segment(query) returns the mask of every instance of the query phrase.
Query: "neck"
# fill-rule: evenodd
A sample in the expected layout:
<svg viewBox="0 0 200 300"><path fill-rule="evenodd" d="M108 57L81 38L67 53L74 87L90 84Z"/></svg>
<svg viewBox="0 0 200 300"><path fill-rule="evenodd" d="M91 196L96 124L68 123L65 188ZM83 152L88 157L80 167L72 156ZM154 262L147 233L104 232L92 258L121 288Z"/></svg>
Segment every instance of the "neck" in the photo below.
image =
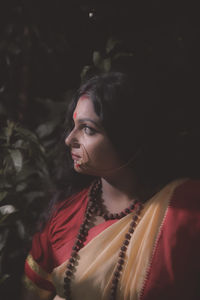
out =
<svg viewBox="0 0 200 300"><path fill-rule="evenodd" d="M104 176L106 177L101 178L102 182L102 196L104 203L108 206L116 206L120 207L129 205L131 201L139 197L141 187L140 186L137 179L134 175L131 169L127 168L125 168L109 176Z"/></svg>
<svg viewBox="0 0 200 300"><path fill-rule="evenodd" d="M102 183L102 197L105 204L109 207L118 207L119 209L128 206L132 201L136 199L142 202L144 202L152 196L159 188L153 187L146 187L141 184L138 179L130 168L124 168L111 175L102 177L101 179Z"/></svg>

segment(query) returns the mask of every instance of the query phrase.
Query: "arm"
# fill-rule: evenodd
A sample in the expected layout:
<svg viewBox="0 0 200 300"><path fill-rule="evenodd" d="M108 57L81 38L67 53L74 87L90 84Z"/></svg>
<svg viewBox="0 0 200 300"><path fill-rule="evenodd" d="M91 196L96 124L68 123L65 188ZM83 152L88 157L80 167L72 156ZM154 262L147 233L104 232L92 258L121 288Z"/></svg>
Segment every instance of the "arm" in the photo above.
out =
<svg viewBox="0 0 200 300"><path fill-rule="evenodd" d="M37 295L39 294L35 292L35 291L27 289L25 286L22 286L21 299L22 300L51 300L55 299L57 300L57 296L54 298L55 295L54 294L46 293L46 296L44 293L43 296Z"/></svg>
<svg viewBox="0 0 200 300"><path fill-rule="evenodd" d="M49 291L42 289L39 288L34 284L24 275L23 278L21 294L21 300L57 300L61 299L56 297L54 292Z"/></svg>
<svg viewBox="0 0 200 300"><path fill-rule="evenodd" d="M34 236L32 240L32 247L26 259L24 269L24 275L22 279L22 285L21 300L52 300L56 293L51 277L51 273L53 269L52 265L53 261L51 244L49 238L49 233L48 231L49 225L48 223L42 232L37 232Z"/></svg>

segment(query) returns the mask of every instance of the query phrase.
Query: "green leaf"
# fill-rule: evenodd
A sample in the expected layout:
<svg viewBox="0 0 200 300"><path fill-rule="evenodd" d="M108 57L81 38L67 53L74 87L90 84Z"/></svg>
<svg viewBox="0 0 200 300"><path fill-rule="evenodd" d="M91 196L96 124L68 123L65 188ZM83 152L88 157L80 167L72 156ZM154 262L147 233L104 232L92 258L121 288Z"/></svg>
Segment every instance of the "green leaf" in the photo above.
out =
<svg viewBox="0 0 200 300"><path fill-rule="evenodd" d="M5 200L6 195L7 197L8 192L4 191L2 192L0 192L0 200L1 202L4 198Z"/></svg>
<svg viewBox="0 0 200 300"><path fill-rule="evenodd" d="M34 148L35 150L36 148L37 152L41 152L43 154L45 153L45 149L44 148L41 144L38 138L35 133L34 133L27 129L19 127L16 127L16 131L20 136L21 137L27 142L28 142L33 145L28 146L30 153L31 153ZM35 146L37 147L32 147Z"/></svg>
<svg viewBox="0 0 200 300"><path fill-rule="evenodd" d="M113 37L109 38L106 44L106 53L109 54L116 46L117 45L121 43L121 41Z"/></svg>
<svg viewBox="0 0 200 300"><path fill-rule="evenodd" d="M84 66L82 70L80 75L81 79L82 83L84 79L88 72L91 68L91 66L87 65L85 66Z"/></svg>
<svg viewBox="0 0 200 300"><path fill-rule="evenodd" d="M22 168L23 164L23 157L21 153L18 149L14 150L10 150L10 154L13 161L14 166L16 170L16 172L20 172Z"/></svg>
<svg viewBox="0 0 200 300"><path fill-rule="evenodd" d="M4 133L6 137L7 143L8 144L9 144L11 136L12 136L14 127L15 126L14 123L8 120L7 123L7 127L4 128Z"/></svg>
<svg viewBox="0 0 200 300"><path fill-rule="evenodd" d="M21 127L16 127L15 129L17 133L18 133L22 136L27 137L25 138L32 142L38 144L39 144L39 142L35 134L29 130Z"/></svg>
<svg viewBox="0 0 200 300"><path fill-rule="evenodd" d="M4 174L9 173L14 173L13 162L9 151L9 154L4 157L3 164L3 170Z"/></svg>
<svg viewBox="0 0 200 300"><path fill-rule="evenodd" d="M36 131L39 137L42 138L43 138L50 135L55 129L57 125L57 123L53 122L48 122L44 124L42 124L39 126L38 127Z"/></svg>
<svg viewBox="0 0 200 300"><path fill-rule="evenodd" d="M24 145L24 141L21 139L17 140L14 144L15 148L22 148Z"/></svg>
<svg viewBox="0 0 200 300"><path fill-rule="evenodd" d="M6 274L1 277L0 278L0 285L11 276L7 274Z"/></svg>
<svg viewBox="0 0 200 300"><path fill-rule="evenodd" d="M103 60L103 69L105 72L109 72L111 68L111 59L109 58L107 58Z"/></svg>
<svg viewBox="0 0 200 300"><path fill-rule="evenodd" d="M102 63L102 58L100 52L96 51L94 51L93 54L93 62L96 67L99 67Z"/></svg>

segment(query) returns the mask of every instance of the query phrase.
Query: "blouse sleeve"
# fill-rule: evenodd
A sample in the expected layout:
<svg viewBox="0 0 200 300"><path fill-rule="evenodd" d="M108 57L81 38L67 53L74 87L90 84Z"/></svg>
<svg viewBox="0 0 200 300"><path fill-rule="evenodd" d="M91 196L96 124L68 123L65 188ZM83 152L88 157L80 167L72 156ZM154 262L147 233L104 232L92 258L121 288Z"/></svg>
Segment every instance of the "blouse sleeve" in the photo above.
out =
<svg viewBox="0 0 200 300"><path fill-rule="evenodd" d="M51 245L49 237L49 229L50 225L48 223L42 232L37 232L34 236L32 242L32 247L26 259L25 264L25 274L23 280L26 289L31 291L38 296L39 299L49 299L51 295L55 294L55 288L53 284L51 279L51 275L53 268L53 258Z"/></svg>

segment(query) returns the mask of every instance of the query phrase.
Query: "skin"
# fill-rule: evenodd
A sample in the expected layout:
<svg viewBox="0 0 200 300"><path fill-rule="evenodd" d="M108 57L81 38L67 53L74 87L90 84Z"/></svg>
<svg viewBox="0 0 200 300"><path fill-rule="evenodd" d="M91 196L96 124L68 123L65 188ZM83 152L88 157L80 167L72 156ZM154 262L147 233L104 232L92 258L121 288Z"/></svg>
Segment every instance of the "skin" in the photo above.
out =
<svg viewBox="0 0 200 300"><path fill-rule="evenodd" d="M128 206L129 206L131 201L140 194L140 187L133 172L119 157L101 124L100 119L96 113L95 113L93 104L89 97L83 96L79 100L73 114L74 124L74 128L65 140L66 145L69 146L72 153L81 157L74 160L74 168L78 173L93 175L101 177L102 183L102 197L105 205L108 211L114 213L119 212ZM78 164L76 160L80 161L82 164ZM99 222L104 220L98 220Z"/></svg>
<svg viewBox="0 0 200 300"><path fill-rule="evenodd" d="M74 167L77 172L93 175L101 176L105 176L109 171L114 169L119 168L122 163L117 153L113 147L102 126L101 125L99 117L96 114L94 110L93 105L90 99L84 97L79 100L73 114L74 128L68 136L65 141L66 145L70 147L71 153L81 157L77 160L83 162L79 166L74 159Z"/></svg>
<svg viewBox="0 0 200 300"><path fill-rule="evenodd" d="M95 113L92 101L86 96L80 98L75 109L73 114L74 128L65 140L66 145L69 147L72 153L78 156L74 161L74 168L78 173L94 175L101 177L102 183L102 200L107 210L111 213L117 213L128 207L135 197L142 199L144 195L141 191L145 190L139 185L136 177L133 172L119 157L100 122L99 116ZM43 300L40 299L30 291L24 288L21 300ZM96 225L106 221L101 216L97 216L93 224ZM62 298L52 295L48 300L61 300ZM81 165L76 161L82 161Z"/></svg>

